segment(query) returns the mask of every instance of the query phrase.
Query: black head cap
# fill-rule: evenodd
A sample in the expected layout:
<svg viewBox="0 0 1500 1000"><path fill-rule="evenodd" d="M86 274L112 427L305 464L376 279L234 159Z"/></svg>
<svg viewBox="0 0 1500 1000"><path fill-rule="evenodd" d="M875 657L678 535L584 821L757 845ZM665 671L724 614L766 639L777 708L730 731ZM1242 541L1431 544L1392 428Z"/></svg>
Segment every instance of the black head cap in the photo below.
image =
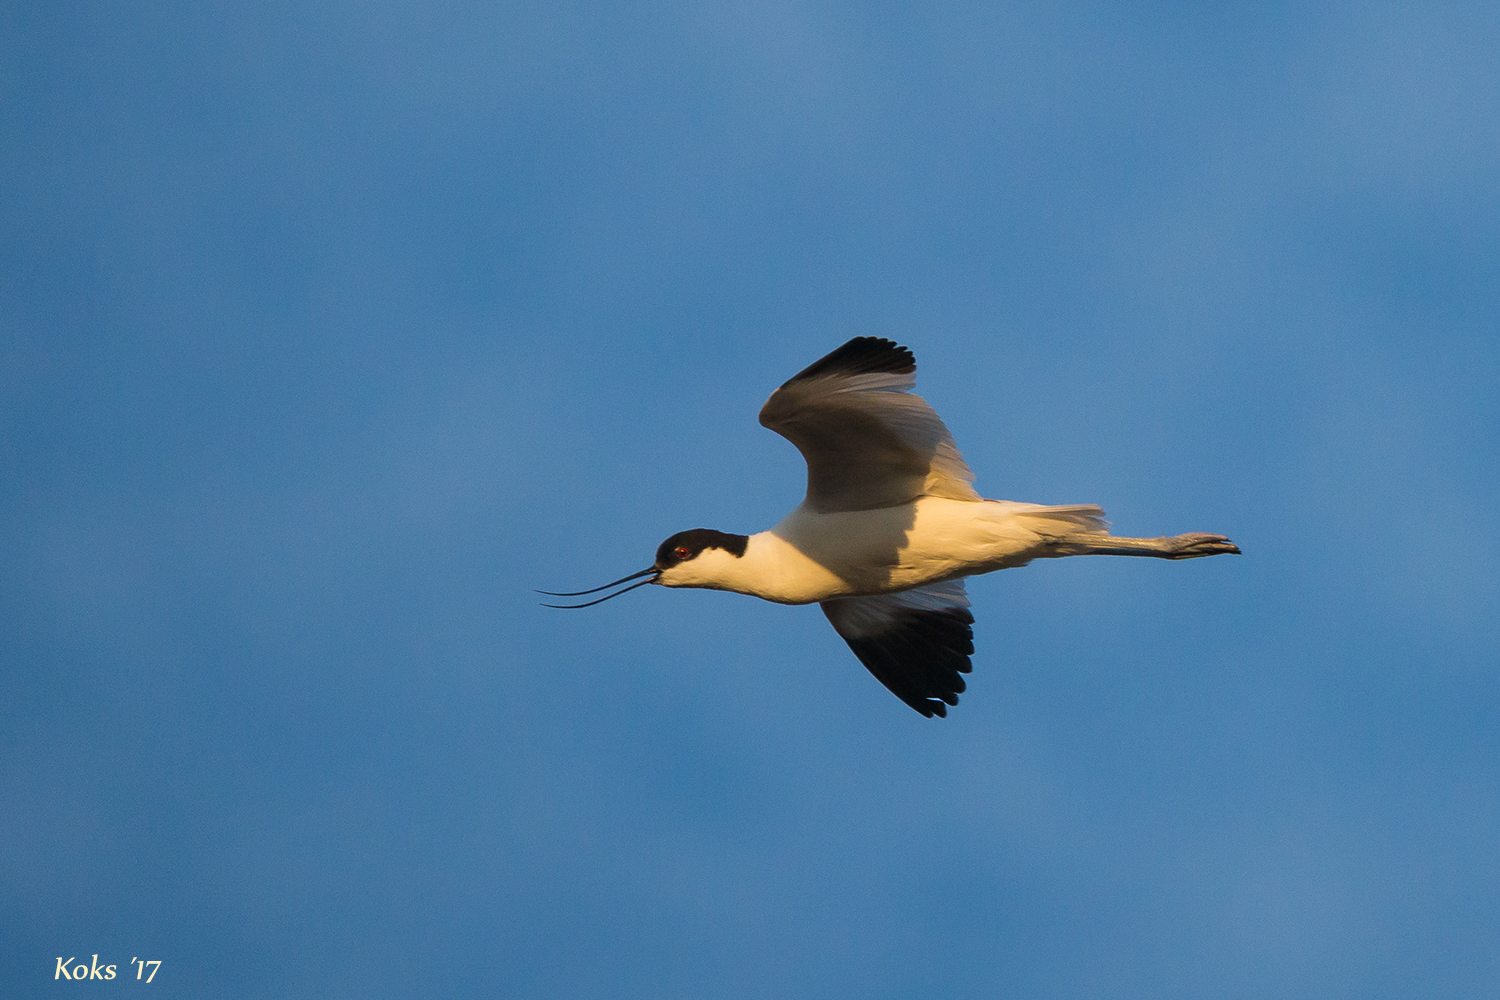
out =
<svg viewBox="0 0 1500 1000"><path fill-rule="evenodd" d="M711 529L699 528L676 533L664 541L658 548L655 565L659 569L666 569L696 557L704 550L710 548L722 549L737 557L743 557L748 543L748 536L728 533Z"/></svg>

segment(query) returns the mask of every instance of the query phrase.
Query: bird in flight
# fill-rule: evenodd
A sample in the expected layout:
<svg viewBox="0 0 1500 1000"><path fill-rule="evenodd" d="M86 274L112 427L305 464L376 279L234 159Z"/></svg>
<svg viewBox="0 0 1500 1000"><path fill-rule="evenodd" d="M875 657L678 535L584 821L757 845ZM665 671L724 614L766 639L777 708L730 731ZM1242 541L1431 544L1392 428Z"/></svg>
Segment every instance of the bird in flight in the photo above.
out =
<svg viewBox="0 0 1500 1000"><path fill-rule="evenodd" d="M772 394L759 413L759 422L795 444L807 463L807 492L802 502L776 526L752 536L699 528L673 534L659 546L653 566L601 587L573 593L540 592L559 597L583 596L632 583L602 598L560 608L586 608L646 584L725 590L790 605L818 603L832 625L870 672L902 701L926 717L943 717L964 690L974 648L965 577L1024 565L1034 559L1084 555L1118 555L1181 559L1240 553L1238 547L1221 535L1197 533L1151 539L1110 536L1101 507L1094 505L1051 506L984 499L971 486L974 477L937 412L915 393L913 352L885 338L856 337L792 377Z"/></svg>

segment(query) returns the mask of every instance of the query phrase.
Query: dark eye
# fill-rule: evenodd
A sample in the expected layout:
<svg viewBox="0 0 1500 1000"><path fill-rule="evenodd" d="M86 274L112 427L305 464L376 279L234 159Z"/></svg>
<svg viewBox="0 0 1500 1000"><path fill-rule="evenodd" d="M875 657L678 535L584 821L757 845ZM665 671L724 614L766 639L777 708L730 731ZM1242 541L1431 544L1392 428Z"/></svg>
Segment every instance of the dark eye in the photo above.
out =
<svg viewBox="0 0 1500 1000"><path fill-rule="evenodd" d="M679 560L684 560L691 556L692 552L688 547L680 546L674 550L674 554Z"/></svg>

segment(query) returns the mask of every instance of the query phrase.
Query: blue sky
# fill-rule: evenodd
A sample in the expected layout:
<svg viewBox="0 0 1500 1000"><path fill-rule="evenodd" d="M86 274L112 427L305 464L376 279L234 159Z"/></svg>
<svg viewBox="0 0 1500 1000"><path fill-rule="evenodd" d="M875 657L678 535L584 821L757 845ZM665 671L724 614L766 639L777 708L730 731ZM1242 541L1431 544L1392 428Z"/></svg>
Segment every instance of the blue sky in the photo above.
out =
<svg viewBox="0 0 1500 1000"><path fill-rule="evenodd" d="M1492 995L1500 986L1500 542L1492 524L1500 483L1500 16L1488 5L1195 5L546 4L10 4L0 14L0 964L6 991L41 995L59 956L162 959L156 996L405 996L475 989L506 997L1383 997ZM1221 531L1246 555L1185 563L1066 559L971 581L978 649L969 692L946 721L925 721L873 682L816 610L654 587L582 613L540 609L530 588L576 590L645 566L662 537L688 527L764 529L801 498L801 458L754 419L770 389L852 335L900 339L990 498L1103 504L1121 534Z"/></svg>

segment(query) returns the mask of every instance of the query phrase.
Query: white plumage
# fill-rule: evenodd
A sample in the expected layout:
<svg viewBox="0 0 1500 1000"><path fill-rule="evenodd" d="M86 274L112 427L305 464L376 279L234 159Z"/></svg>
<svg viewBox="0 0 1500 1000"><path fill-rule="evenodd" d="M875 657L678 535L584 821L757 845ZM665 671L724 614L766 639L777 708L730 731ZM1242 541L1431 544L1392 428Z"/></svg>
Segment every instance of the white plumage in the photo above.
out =
<svg viewBox="0 0 1500 1000"><path fill-rule="evenodd" d="M601 588L562 596L580 596L643 577L650 578L600 600L646 584L732 591L783 604L820 603L829 621L870 671L905 702L926 716L943 716L964 689L973 647L964 577L1025 565L1031 559L1100 554L1185 559L1240 551L1223 536L1199 533L1159 538L1127 538L1108 535L1102 509L1094 505L1049 506L982 499L971 486L974 477L941 419L921 397L913 394L915 363L911 351L885 339L857 337L790 379L767 400L759 422L790 440L807 460L808 482L805 500L772 529L748 536L706 529L683 531L661 543L654 566Z"/></svg>

